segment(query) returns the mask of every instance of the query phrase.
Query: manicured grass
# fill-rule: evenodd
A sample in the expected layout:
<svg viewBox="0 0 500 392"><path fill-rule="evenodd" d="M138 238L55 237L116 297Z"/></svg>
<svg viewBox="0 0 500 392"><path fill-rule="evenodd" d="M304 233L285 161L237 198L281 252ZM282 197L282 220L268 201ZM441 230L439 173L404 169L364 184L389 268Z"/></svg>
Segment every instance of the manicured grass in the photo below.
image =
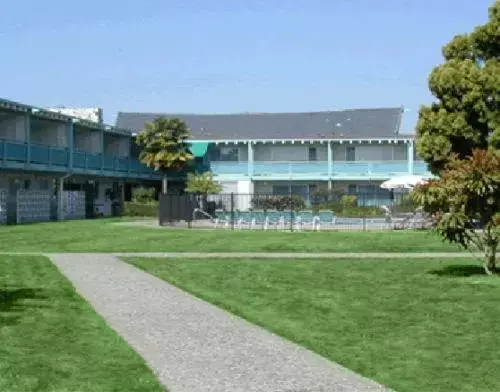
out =
<svg viewBox="0 0 500 392"><path fill-rule="evenodd" d="M132 258L129 262L202 298L283 336L351 369L401 392L487 392L500 391L500 336L499 332L500 309L498 302L500 295L500 279L485 276L481 267L459 260L355 260L193 260Z"/></svg>
<svg viewBox="0 0 500 392"><path fill-rule="evenodd" d="M154 392L164 391L144 361L113 331L106 324L74 290L70 284L46 258L31 256L0 256L0 391L11 392L111 392L121 391Z"/></svg>
<svg viewBox="0 0 500 392"><path fill-rule="evenodd" d="M37 252L154 252L174 251L179 252L317 252L437 252L460 251L457 247L444 243L432 233L419 231L361 232L302 232L250 231L175 229L139 227L133 227L117 224L118 220L87 220L85 221L71 221L0 227L0 251Z"/></svg>

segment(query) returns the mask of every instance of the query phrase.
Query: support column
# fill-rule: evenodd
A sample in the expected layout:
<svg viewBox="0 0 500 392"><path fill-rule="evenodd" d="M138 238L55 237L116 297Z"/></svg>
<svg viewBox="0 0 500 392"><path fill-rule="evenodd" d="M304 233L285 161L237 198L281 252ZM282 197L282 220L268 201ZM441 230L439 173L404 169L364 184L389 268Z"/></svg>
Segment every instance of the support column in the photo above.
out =
<svg viewBox="0 0 500 392"><path fill-rule="evenodd" d="M328 181L328 189L330 192L333 188L333 182L330 178Z"/></svg>
<svg viewBox="0 0 500 392"><path fill-rule="evenodd" d="M100 150L101 168L101 172L104 168L104 131L101 127L100 132Z"/></svg>
<svg viewBox="0 0 500 392"><path fill-rule="evenodd" d="M414 141L412 140L410 140L407 145L407 154L408 172L409 174L413 174L414 172Z"/></svg>
<svg viewBox="0 0 500 392"><path fill-rule="evenodd" d="M68 159L68 171L72 173L73 167L73 163L74 147L75 149L74 142L74 123L70 121L67 125L67 137Z"/></svg>
<svg viewBox="0 0 500 392"><path fill-rule="evenodd" d="M124 215L125 199L125 181L123 180L119 182L120 188L120 216L122 216Z"/></svg>
<svg viewBox="0 0 500 392"><path fill-rule="evenodd" d="M29 113L26 113L24 118L25 140L27 146L26 155L26 165L29 166L31 162L31 118Z"/></svg>
<svg viewBox="0 0 500 392"><path fill-rule="evenodd" d="M254 153L253 149L253 145L251 141L248 141L247 148L248 146L248 174L249 178L252 178L253 174L253 159L254 161L253 153Z"/></svg>
<svg viewBox="0 0 500 392"><path fill-rule="evenodd" d="M329 183L331 179L333 174L332 168L333 162L333 148L332 143L333 142L329 141L327 143L327 150L328 156L327 154L328 168L328 173Z"/></svg>
<svg viewBox="0 0 500 392"><path fill-rule="evenodd" d="M64 210L63 193L63 189L64 180L63 178L59 178L56 185L57 187L57 193L56 191L57 199L57 219L60 220L64 220L65 218Z"/></svg>

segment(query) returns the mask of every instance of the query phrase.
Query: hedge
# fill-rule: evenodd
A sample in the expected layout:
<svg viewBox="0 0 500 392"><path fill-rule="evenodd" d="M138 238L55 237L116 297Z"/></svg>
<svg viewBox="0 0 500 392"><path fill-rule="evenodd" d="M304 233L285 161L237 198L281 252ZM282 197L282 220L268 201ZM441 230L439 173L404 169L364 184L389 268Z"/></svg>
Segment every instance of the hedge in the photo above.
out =
<svg viewBox="0 0 500 392"><path fill-rule="evenodd" d="M131 202L125 202L124 211L124 216L139 217L158 217L158 202L141 203Z"/></svg>

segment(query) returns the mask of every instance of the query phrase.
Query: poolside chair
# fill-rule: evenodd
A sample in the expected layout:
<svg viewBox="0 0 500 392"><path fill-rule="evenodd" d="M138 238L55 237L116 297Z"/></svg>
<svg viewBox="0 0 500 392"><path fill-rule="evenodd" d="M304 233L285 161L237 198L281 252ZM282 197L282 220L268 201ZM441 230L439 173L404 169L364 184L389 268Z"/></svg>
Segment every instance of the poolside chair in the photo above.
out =
<svg viewBox="0 0 500 392"><path fill-rule="evenodd" d="M321 226L332 227L335 225L335 219L336 219L332 211L328 210L320 210L317 215L319 221L318 226L319 224L318 230Z"/></svg>
<svg viewBox="0 0 500 392"><path fill-rule="evenodd" d="M265 212L261 210L256 210L251 213L251 221L250 228L253 229L257 229L264 228L266 217Z"/></svg>
<svg viewBox="0 0 500 392"><path fill-rule="evenodd" d="M221 225L225 228L229 228L230 222L230 217L225 211L221 209L217 209L215 212L214 224L214 228L218 228L220 224Z"/></svg>
<svg viewBox="0 0 500 392"><path fill-rule="evenodd" d="M389 207L383 204L380 208L384 211L385 216L385 220L389 227L394 230L407 228L407 225L411 218L411 217L407 216L401 217L395 217Z"/></svg>
<svg viewBox="0 0 500 392"><path fill-rule="evenodd" d="M312 210L303 210L303 211L299 211L297 218L300 218L301 226L304 227L310 227L313 231L315 228L315 222L317 222L316 218Z"/></svg>
<svg viewBox="0 0 500 392"><path fill-rule="evenodd" d="M273 228L277 229L279 225L281 216L279 211L275 210L268 210L266 214L267 219L266 222L267 228L269 228L273 227Z"/></svg>

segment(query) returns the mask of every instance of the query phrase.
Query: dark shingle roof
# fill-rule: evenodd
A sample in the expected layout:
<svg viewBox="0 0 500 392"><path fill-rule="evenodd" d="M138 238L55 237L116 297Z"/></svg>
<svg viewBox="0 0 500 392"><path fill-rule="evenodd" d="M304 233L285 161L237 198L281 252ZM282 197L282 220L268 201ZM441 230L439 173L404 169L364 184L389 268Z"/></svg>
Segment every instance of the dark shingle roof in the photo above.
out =
<svg viewBox="0 0 500 392"><path fill-rule="evenodd" d="M350 110L303 113L261 113L239 114L177 114L137 113L119 112L115 126L138 132L142 130L146 121L152 121L160 116L180 118L188 124L193 138L199 140L215 140L222 139L226 140L245 139L295 139L318 138L364 138L393 137L398 135L400 126L403 108L393 108L359 109Z"/></svg>

